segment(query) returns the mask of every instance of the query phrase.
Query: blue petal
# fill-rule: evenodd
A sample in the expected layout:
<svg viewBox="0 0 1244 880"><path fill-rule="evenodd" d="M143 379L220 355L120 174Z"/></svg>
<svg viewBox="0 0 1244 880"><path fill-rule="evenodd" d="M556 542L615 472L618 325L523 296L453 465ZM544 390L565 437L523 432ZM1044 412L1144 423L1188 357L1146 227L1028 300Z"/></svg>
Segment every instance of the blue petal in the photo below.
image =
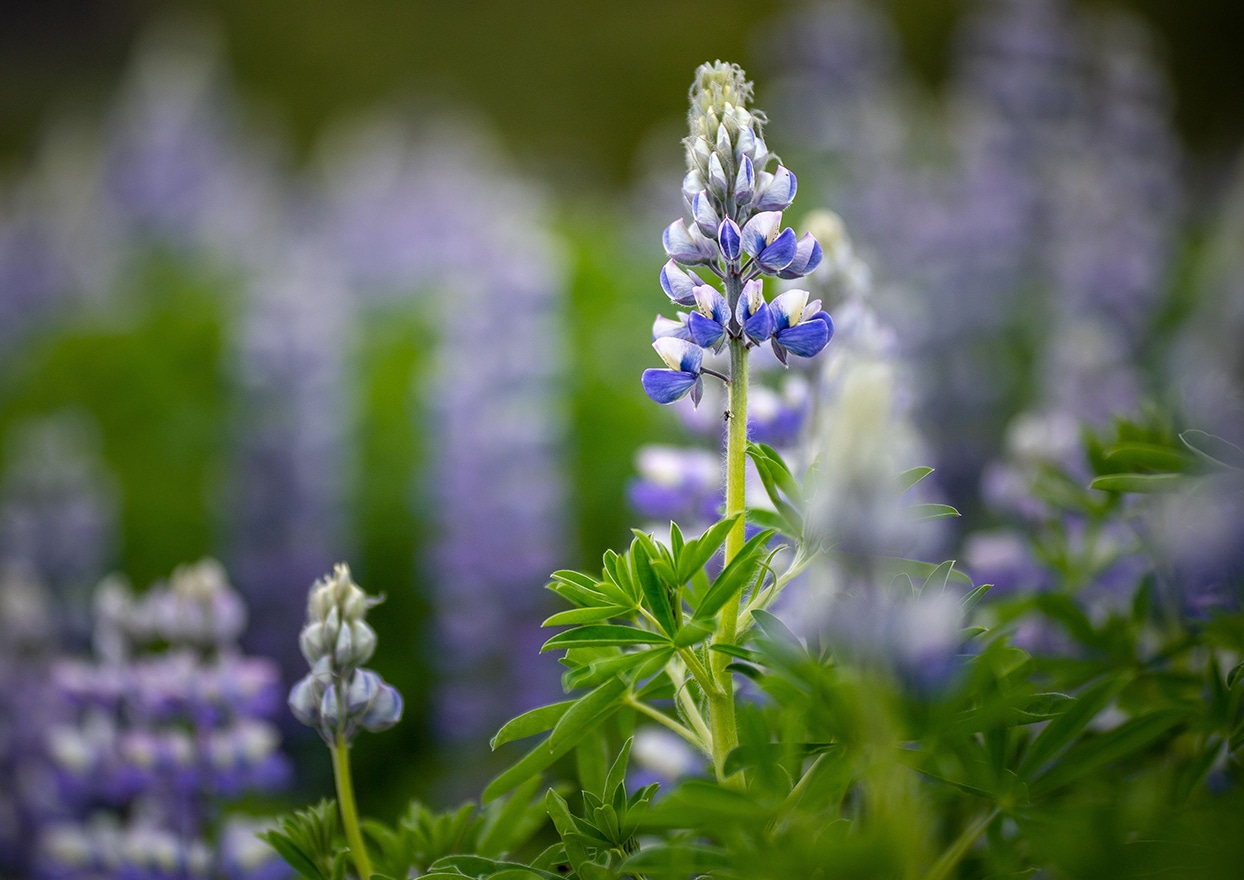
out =
<svg viewBox="0 0 1244 880"><path fill-rule="evenodd" d="M785 279L795 279L811 273L817 268L822 260L823 254L820 244L811 233L806 233L799 241L795 257L785 269L778 273L778 277Z"/></svg>
<svg viewBox="0 0 1244 880"><path fill-rule="evenodd" d="M650 398L660 404L670 404L686 395L695 385L701 381L698 375L680 371L650 368L643 372L641 379L645 391Z"/></svg>
<svg viewBox="0 0 1244 880"><path fill-rule="evenodd" d="M712 199L707 192L700 191L694 194L691 205L694 220L698 228L704 235L716 237L718 233L719 218L713 206Z"/></svg>
<svg viewBox="0 0 1244 880"><path fill-rule="evenodd" d="M762 191L758 192L755 207L759 210L782 210L789 206L795 197L797 186L796 176L783 166L779 166L767 183L768 184Z"/></svg>
<svg viewBox="0 0 1244 880"><path fill-rule="evenodd" d="M731 219L727 217L721 223L717 233L718 240L723 256L729 261L737 261L741 253L741 234L738 225Z"/></svg>
<svg viewBox="0 0 1244 880"><path fill-rule="evenodd" d="M704 282L693 272L684 272L673 260L669 260L662 269L660 273L660 279L661 287L673 302L680 305L689 306L695 304L694 288Z"/></svg>
<svg viewBox="0 0 1244 880"><path fill-rule="evenodd" d="M831 335L829 323L815 318L777 332L776 338L782 347L799 356L809 358L819 353L827 344Z"/></svg>
<svg viewBox="0 0 1244 880"><path fill-rule="evenodd" d="M752 316L748 318L744 326L744 332L754 343L759 344L772 335L774 328L773 316L767 304L762 304Z"/></svg>
<svg viewBox="0 0 1244 880"><path fill-rule="evenodd" d="M771 234L776 235L777 228L781 220L781 215L777 212L762 212L756 214L744 224L741 233L741 245L744 252L753 257L757 256L765 249Z"/></svg>
<svg viewBox="0 0 1244 880"><path fill-rule="evenodd" d="M793 229L788 227L757 256L757 262L763 270L771 274L786 268L794 258L797 250L797 241Z"/></svg>
<svg viewBox="0 0 1244 880"><path fill-rule="evenodd" d="M719 346L725 334L725 329L720 323L697 312L692 312L687 324L691 340L703 348L713 348Z"/></svg>

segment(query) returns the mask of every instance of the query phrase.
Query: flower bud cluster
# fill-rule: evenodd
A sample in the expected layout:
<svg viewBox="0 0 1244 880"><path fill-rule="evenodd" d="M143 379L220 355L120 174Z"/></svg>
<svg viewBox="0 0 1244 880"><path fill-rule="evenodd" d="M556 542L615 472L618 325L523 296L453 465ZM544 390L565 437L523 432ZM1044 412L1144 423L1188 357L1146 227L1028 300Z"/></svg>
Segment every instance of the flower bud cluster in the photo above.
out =
<svg viewBox="0 0 1244 880"><path fill-rule="evenodd" d="M767 148L762 132L765 114L747 108L753 88L739 67L718 61L699 67L691 92L690 135L685 141L688 169L681 192L691 223L679 218L664 230L663 243L669 259L659 276L662 287L673 304L691 308L674 319L659 319L654 329L654 346L668 368L645 370L642 381L647 394L659 403L670 403L688 394L697 405L702 395L703 349L718 351L731 339L750 347L769 341L774 353L784 365L789 354L810 358L823 350L833 333L833 320L805 290L789 290L767 303L761 277L800 278L815 270L822 260L822 247L810 232L800 238L782 222L782 213L794 201L797 179ZM723 291L704 281L692 268L702 267L722 281Z"/></svg>
<svg viewBox="0 0 1244 880"><path fill-rule="evenodd" d="M360 728L374 732L393 727L400 719L403 706L401 695L374 671L361 666L371 658L376 645L376 635L364 619L367 610L380 601L365 593L352 579L348 566L342 563L312 586L308 597L307 620L300 634L299 645L312 671L293 686L289 696L289 707L299 721L316 729L330 746L336 746L339 735L349 742Z"/></svg>

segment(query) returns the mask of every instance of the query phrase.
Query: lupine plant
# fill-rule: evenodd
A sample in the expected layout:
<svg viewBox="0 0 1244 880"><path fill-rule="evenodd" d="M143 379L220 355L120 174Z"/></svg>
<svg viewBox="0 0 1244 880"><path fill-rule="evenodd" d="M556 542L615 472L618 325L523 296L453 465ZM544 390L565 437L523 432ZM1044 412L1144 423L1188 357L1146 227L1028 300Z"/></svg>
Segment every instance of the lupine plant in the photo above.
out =
<svg viewBox="0 0 1244 880"><path fill-rule="evenodd" d="M834 321L804 289L765 296L765 277L796 281L826 256L814 235L800 238L781 221L797 190L794 175L769 152L743 71L720 62L699 68L692 90L684 200L690 218L667 226L661 288L685 312L656 322L654 348L667 366L644 371L641 386L655 402L710 405L707 383L723 383L724 499L703 529L637 530L624 552L607 551L600 571L555 571L547 587L570 606L544 622L561 629L542 648L563 653L565 700L529 711L505 724L491 741L495 749L532 736L540 740L486 786L481 801L441 814L416 801L394 824L360 820L347 769L351 735L397 722L401 699L363 668L376 643L362 618L370 602L342 567L313 588L301 643L313 671L289 695L295 714L324 735L337 767L338 799L286 817L266 838L308 879L379 878L684 878L1104 876L1236 876L1239 864L1240 750L1244 745L1244 628L1237 606L1241 572L1228 564L1213 569L1214 585L1237 600L1205 603L1196 619L1159 600L1191 582L1198 554L1157 554L1155 564L1127 570L1128 599L1093 617L1073 595L1102 574L1081 556L1054 560L1065 591L1020 602L996 602L951 560L937 564L907 557L923 521L955 515L947 505L912 504L908 493L931 473L906 461L915 447L903 424L907 407L891 353L863 310L843 308L843 355L827 365L812 413L811 456L798 467L748 436L749 356L766 343L780 362L816 357L830 343ZM1210 434L1132 427L1081 442L1089 472L1057 481L1049 505L1078 506L1092 527L1127 514L1131 492L1215 486L1209 520L1236 502L1244 451ZM638 784L628 768L633 745L656 726L697 755L664 784ZM1018 647L1028 618L1059 632L1058 652ZM678 487L676 455L656 462L665 487ZM763 503L743 491L749 465L763 491ZM1162 510L1132 522L1146 545L1146 525L1162 521ZM653 509L675 496L652 493Z"/></svg>

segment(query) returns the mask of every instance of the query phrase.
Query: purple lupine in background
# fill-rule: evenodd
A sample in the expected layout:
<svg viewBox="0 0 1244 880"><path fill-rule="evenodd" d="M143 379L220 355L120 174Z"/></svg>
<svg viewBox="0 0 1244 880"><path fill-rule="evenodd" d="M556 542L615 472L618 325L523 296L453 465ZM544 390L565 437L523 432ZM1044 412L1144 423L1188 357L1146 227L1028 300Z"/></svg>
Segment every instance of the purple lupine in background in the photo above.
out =
<svg viewBox="0 0 1244 880"><path fill-rule="evenodd" d="M0 563L0 877L28 877L32 850L31 841L44 807L36 773L32 772L42 754L46 705L44 698L49 665L58 644L54 599L27 567L12 563Z"/></svg>
<svg viewBox="0 0 1244 880"><path fill-rule="evenodd" d="M535 631L545 612L542 585L567 546L566 476L558 460L566 433L566 415L559 385L564 347L560 313L564 283L560 257L547 230L539 194L507 173L473 130L450 126L414 133L397 123L378 120L331 144L324 169L327 206L319 233L362 307L390 308L405 300L437 330L425 376L414 390L428 418L431 452L420 477L433 535L428 563L443 679L432 714L443 737L461 742L489 734L506 718L558 695L557 669L513 641ZM514 658L538 658L515 665Z"/></svg>
<svg viewBox="0 0 1244 880"><path fill-rule="evenodd" d="M247 793L272 791L288 781L289 767L278 749L280 736L271 721L283 701L278 669L269 659L242 654L235 644L246 622L246 608L217 562L207 560L177 569L168 584L157 584L139 597L115 576L103 582L96 594L95 660L60 658L52 665L44 699L55 714L43 732L44 757L38 769L43 798L33 876L49 878L196 877L264 878L286 876L274 851L259 855L222 813L221 807Z"/></svg>
<svg viewBox="0 0 1244 880"><path fill-rule="evenodd" d="M17 423L9 430L5 452L5 471L0 477L0 563L20 567L54 593L62 632L56 633L56 643L84 639L88 629L88 591L113 562L117 550L118 488L100 457L98 432L87 413L66 411Z"/></svg>
<svg viewBox="0 0 1244 880"><path fill-rule="evenodd" d="M172 248L185 257L214 260L228 267L271 262L269 247L275 229L286 220L276 184L282 177L270 142L240 123L238 102L225 73L217 38L207 24L172 20L144 35L106 123L103 156L103 213L117 221L130 240Z"/></svg>
<svg viewBox="0 0 1244 880"><path fill-rule="evenodd" d="M342 286L334 282L334 267L309 247L291 247L271 268L252 277L234 340L233 377L239 390L231 484L227 503L231 568L255 615L265 623L250 634L249 641L258 652L279 659L288 681L297 676L301 663L290 636L301 624L306 586L331 565L348 537L344 512L350 481L349 445L354 419L349 404L348 359L353 343L354 312Z"/></svg>
<svg viewBox="0 0 1244 880"><path fill-rule="evenodd" d="M1033 353L1051 391L1070 381L1061 359L1076 338L1090 337L1122 362L1116 366L1103 357L1083 370L1111 377L1092 389L1117 412L1136 401L1135 383L1128 377L1166 282L1180 207L1179 152L1172 133L1169 94L1143 27L1122 16L1090 20L1059 0L988 3L966 20L956 44L955 71L941 118L903 102L913 90L893 61L879 65L833 48L862 32L892 60L898 54L878 17L853 3L829 3L816 7L816 27L802 28L797 51L783 54L788 71L783 94L828 128L871 96L887 123L836 138L810 137L811 145L833 167L866 152L859 174L829 173L808 185L824 189L846 217L879 273L877 308L912 347L910 355L924 386L919 391L924 431L935 448L940 477L959 500L971 500L983 462L996 453L1005 421L1032 392L1025 375L1025 349Z"/></svg>

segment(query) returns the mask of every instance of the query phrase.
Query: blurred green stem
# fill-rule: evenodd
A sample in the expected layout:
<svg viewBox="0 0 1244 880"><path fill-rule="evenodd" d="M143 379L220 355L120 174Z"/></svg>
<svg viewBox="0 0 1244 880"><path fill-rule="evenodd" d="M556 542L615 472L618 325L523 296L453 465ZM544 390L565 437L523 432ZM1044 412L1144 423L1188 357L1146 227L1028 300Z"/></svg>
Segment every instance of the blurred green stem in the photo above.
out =
<svg viewBox="0 0 1244 880"><path fill-rule="evenodd" d="M331 749L333 760L334 774L343 825L354 863L361 880L368 880L371 876L372 870L361 833L355 799L349 763L349 746L343 733L338 732L335 746Z"/></svg>

